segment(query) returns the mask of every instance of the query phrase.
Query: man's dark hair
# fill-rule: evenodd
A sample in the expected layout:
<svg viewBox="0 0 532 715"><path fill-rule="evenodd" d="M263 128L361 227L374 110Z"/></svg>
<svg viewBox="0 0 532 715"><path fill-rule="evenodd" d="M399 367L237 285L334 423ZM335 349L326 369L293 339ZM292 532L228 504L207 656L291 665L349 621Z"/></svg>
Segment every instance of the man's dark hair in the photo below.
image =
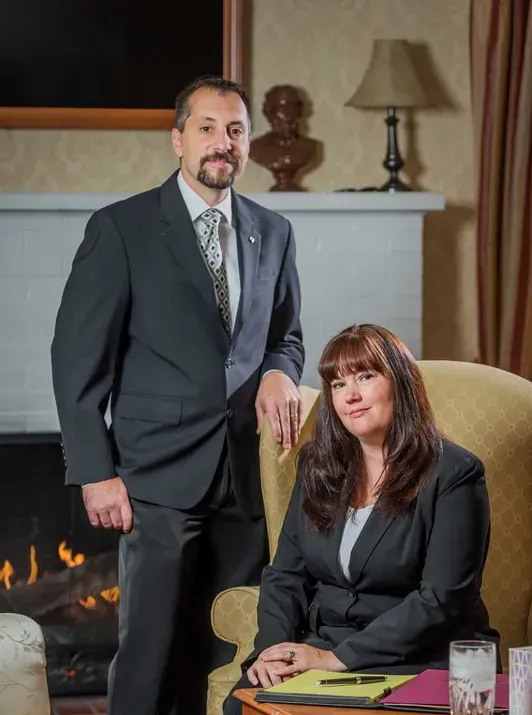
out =
<svg viewBox="0 0 532 715"><path fill-rule="evenodd" d="M237 83L218 76L203 76L193 82L185 87L178 93L175 103L175 118L174 125L181 133L184 129L185 123L190 115L190 98L197 90L204 89L212 90L222 95L230 93L235 93L242 99L247 111L249 122L251 123L250 101L242 86Z"/></svg>

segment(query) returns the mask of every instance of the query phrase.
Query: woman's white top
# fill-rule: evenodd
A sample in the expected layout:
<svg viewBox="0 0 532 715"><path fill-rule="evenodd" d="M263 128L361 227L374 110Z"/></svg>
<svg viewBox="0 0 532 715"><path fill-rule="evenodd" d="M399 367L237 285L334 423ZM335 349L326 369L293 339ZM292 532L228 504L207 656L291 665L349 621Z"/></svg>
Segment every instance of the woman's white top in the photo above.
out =
<svg viewBox="0 0 532 715"><path fill-rule="evenodd" d="M351 578L349 568L350 559L352 550L373 508L373 504L356 510L350 507L348 510L346 520L339 551L339 562L344 574L348 580Z"/></svg>

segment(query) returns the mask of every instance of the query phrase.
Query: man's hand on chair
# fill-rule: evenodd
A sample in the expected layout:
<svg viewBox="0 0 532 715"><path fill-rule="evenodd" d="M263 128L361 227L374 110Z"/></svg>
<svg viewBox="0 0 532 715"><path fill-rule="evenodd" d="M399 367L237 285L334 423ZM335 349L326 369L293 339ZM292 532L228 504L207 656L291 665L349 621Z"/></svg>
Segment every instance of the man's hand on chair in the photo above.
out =
<svg viewBox="0 0 532 715"><path fill-rule="evenodd" d="M302 401L298 388L289 376L280 371L272 371L263 376L260 384L255 404L259 434L261 432L265 416L270 423L274 439L287 450L295 446L299 437L302 418Z"/></svg>

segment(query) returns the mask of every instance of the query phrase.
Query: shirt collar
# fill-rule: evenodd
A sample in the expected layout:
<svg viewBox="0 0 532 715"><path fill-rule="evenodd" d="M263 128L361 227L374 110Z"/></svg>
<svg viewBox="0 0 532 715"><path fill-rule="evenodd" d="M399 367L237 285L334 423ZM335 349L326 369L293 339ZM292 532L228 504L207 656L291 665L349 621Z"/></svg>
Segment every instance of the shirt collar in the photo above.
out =
<svg viewBox="0 0 532 715"><path fill-rule="evenodd" d="M210 207L188 184L183 177L180 171L177 176L177 182L187 209L194 223L199 218L203 212L211 208L217 209L225 218L229 225L232 225L232 201L231 192L229 191L224 199L214 207Z"/></svg>

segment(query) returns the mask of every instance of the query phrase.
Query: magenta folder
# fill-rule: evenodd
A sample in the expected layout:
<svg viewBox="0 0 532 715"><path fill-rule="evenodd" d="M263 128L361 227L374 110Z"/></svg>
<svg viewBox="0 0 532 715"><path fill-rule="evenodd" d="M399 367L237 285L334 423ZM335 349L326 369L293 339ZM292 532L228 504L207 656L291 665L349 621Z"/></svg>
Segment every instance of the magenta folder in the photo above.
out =
<svg viewBox="0 0 532 715"><path fill-rule="evenodd" d="M429 669L419 675L394 691L380 701L381 706L397 709L417 710L427 712L445 712L449 710L448 678L448 671ZM496 678L495 709L500 712L509 710L509 676L497 674Z"/></svg>

